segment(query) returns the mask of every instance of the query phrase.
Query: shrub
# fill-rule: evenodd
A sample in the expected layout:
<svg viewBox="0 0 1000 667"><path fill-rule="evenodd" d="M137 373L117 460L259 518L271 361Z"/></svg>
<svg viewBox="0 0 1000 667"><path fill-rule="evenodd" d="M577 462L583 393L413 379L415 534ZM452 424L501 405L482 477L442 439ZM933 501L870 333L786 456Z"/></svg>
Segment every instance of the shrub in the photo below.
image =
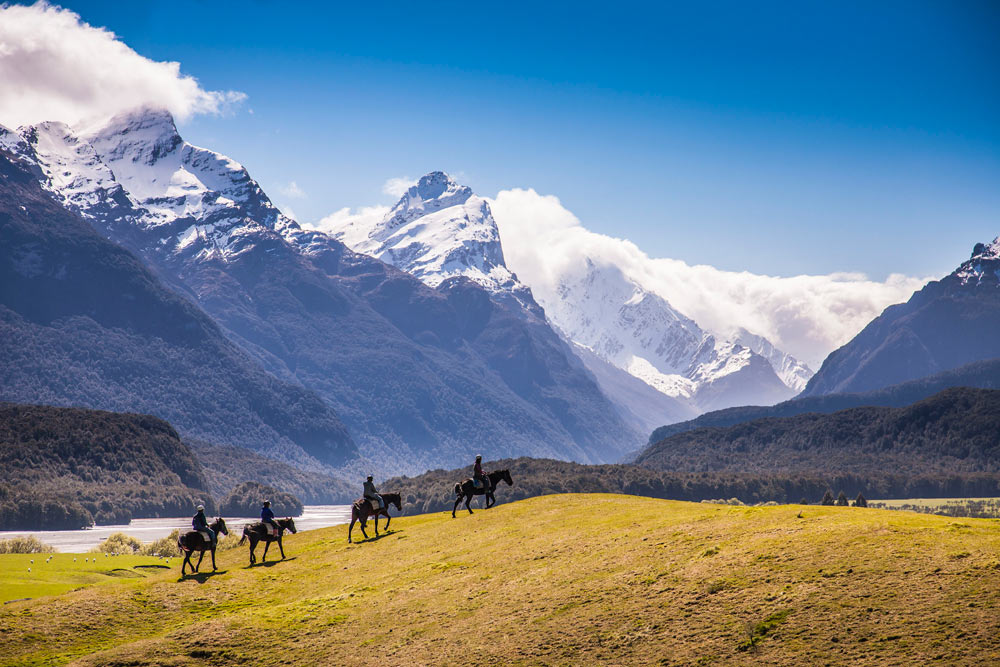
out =
<svg viewBox="0 0 1000 667"><path fill-rule="evenodd" d="M854 502L854 507L864 507L864 508L868 507L867 501L863 494L859 492Z"/></svg>
<svg viewBox="0 0 1000 667"><path fill-rule="evenodd" d="M180 556L181 553L177 545L177 541L179 534L179 529L175 529L166 537L154 541L141 547L140 553L144 555L155 556Z"/></svg>
<svg viewBox="0 0 1000 667"><path fill-rule="evenodd" d="M836 504L838 506L848 506L849 504L848 500L845 493L841 491L837 499Z"/></svg>
<svg viewBox="0 0 1000 667"><path fill-rule="evenodd" d="M95 551L106 553L129 554L137 554L142 552L143 548L142 542L136 538L121 532L117 532L112 534L97 547Z"/></svg>
<svg viewBox="0 0 1000 667"><path fill-rule="evenodd" d="M821 505L834 505L834 500L832 492L828 489L821 500Z"/></svg>
<svg viewBox="0 0 1000 667"><path fill-rule="evenodd" d="M24 536L0 540L0 554L21 554L48 553L56 551L53 547L42 542L36 536Z"/></svg>

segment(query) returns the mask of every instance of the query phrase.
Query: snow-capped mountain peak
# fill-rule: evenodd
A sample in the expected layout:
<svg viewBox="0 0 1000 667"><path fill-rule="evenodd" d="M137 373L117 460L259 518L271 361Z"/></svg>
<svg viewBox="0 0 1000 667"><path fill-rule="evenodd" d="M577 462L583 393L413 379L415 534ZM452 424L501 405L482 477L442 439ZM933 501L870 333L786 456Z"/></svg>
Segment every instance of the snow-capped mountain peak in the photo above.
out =
<svg viewBox="0 0 1000 667"><path fill-rule="evenodd" d="M411 186L390 211L380 226L384 228L395 228L414 219L442 209L465 204L474 194L469 187L461 185L444 172L436 171L422 176L415 185Z"/></svg>
<svg viewBox="0 0 1000 667"><path fill-rule="evenodd" d="M475 195L469 187L461 185L444 172L434 171L420 178L400 199L382 220L373 224L347 220L331 231L332 235L356 251L376 257L413 275L433 287L452 277L466 277L481 285L500 298L512 297L527 308L538 310L529 291L506 266L499 231L487 201Z"/></svg>
<svg viewBox="0 0 1000 667"><path fill-rule="evenodd" d="M1000 286L1000 235L989 244L977 243L974 247L970 259L963 263L954 273L962 285L989 285Z"/></svg>

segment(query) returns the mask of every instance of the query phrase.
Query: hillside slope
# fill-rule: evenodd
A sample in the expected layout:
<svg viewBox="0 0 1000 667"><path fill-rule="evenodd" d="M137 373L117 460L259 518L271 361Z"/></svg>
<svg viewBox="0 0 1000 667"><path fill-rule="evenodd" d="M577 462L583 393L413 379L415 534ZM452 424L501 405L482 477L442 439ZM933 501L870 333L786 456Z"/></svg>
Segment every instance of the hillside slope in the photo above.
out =
<svg viewBox="0 0 1000 667"><path fill-rule="evenodd" d="M784 418L765 418L724 428L701 428L674 435L651 445L636 458L635 464L662 470L681 471L715 471L777 473L815 472L869 474L934 474L954 478L971 473L1000 473L1000 390L952 388L904 408L872 407L853 408L826 415L813 413Z"/></svg>
<svg viewBox="0 0 1000 667"><path fill-rule="evenodd" d="M542 497L455 519L440 514L398 519L383 538L348 546L344 526L291 535L285 545L290 560L247 569L244 549L220 552L220 573L178 581L176 571L80 590L57 597L9 604L0 608L0 664L157 665L251 664L260 665L429 665L466 663L471 655L484 664L636 664L791 665L926 664L936 659L951 664L987 664L1000 658L1000 527L993 521L953 519L880 510L783 506L740 508L602 495Z"/></svg>
<svg viewBox="0 0 1000 667"><path fill-rule="evenodd" d="M832 394L797 398L770 406L749 405L710 412L689 420L658 427L650 434L649 445L676 434L704 427L724 427L768 417L788 417L808 413L830 413L850 408L866 406L903 407L953 387L969 387L987 389L1000 389L1000 359L991 359L968 364L958 368L876 390L860 393Z"/></svg>
<svg viewBox="0 0 1000 667"><path fill-rule="evenodd" d="M75 529L93 523L127 523L131 517L182 516L192 513L192 508L201 501L213 512L206 476L193 454L168 423L151 416L69 408L0 404L0 470L4 470L0 490L0 530Z"/></svg>

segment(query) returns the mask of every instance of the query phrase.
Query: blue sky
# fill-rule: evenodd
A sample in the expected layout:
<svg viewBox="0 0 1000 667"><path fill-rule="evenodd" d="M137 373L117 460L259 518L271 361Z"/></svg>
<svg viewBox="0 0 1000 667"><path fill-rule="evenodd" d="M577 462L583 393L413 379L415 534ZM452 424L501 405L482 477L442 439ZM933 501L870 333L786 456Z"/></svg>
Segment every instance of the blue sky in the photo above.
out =
<svg viewBox="0 0 1000 667"><path fill-rule="evenodd" d="M444 168L484 195L519 186L558 196L591 230L631 239L651 255L773 275L861 271L879 280L891 272L941 276L967 257L973 243L1000 235L1000 3L784 3L715 3L676 8L634 4L536 4L350 3L105 3L61 2L91 24L108 28L144 57L178 62L208 90L242 90L249 98L229 116L196 116L180 128L186 138L243 162L275 201L293 208L300 220L315 220L339 208L392 202L381 190L385 180ZM293 180L306 194L292 199L279 191Z"/></svg>

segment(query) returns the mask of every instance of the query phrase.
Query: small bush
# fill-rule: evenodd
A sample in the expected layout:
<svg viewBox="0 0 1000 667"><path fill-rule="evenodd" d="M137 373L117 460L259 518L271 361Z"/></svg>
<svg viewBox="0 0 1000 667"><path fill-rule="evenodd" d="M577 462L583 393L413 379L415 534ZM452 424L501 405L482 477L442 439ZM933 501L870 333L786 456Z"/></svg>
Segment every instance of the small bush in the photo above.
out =
<svg viewBox="0 0 1000 667"><path fill-rule="evenodd" d="M180 556L181 553L177 545L177 541L180 531L176 528L169 536L159 539L141 547L140 553L143 555L156 556Z"/></svg>
<svg viewBox="0 0 1000 667"><path fill-rule="evenodd" d="M143 548L142 542L136 538L121 532L117 532L112 534L93 550L99 552L116 554L137 554L142 552Z"/></svg>
<svg viewBox="0 0 1000 667"><path fill-rule="evenodd" d="M834 498L831 490L827 490L823 497L821 501L821 505L834 505Z"/></svg>
<svg viewBox="0 0 1000 667"><path fill-rule="evenodd" d="M845 493L841 491L837 499L836 504L838 506L843 506L845 507L849 505L849 503Z"/></svg>
<svg viewBox="0 0 1000 667"><path fill-rule="evenodd" d="M36 536L28 536L24 537L17 537L0 540L0 554L21 554L48 553L56 551L53 547L42 542Z"/></svg>
<svg viewBox="0 0 1000 667"><path fill-rule="evenodd" d="M863 494L859 492L854 502L854 507L860 507L864 508L868 507L867 501Z"/></svg>

